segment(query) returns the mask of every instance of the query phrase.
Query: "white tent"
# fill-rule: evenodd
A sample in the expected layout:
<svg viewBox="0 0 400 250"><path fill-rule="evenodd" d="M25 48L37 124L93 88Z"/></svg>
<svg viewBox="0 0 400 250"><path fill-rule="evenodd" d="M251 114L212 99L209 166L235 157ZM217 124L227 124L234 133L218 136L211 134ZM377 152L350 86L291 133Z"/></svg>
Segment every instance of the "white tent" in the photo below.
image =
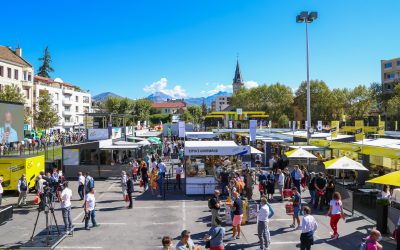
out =
<svg viewBox="0 0 400 250"><path fill-rule="evenodd" d="M343 157L329 161L325 162L324 164L327 170L351 170L366 171L370 171L366 168L360 163L349 158L345 156L343 156Z"/></svg>
<svg viewBox="0 0 400 250"><path fill-rule="evenodd" d="M253 147L251 147L251 154L263 154L263 152Z"/></svg>
<svg viewBox="0 0 400 250"><path fill-rule="evenodd" d="M246 155L250 154L250 146L239 146L233 141L185 141L185 156L190 156L213 155L220 155L224 156L233 155Z"/></svg>
<svg viewBox="0 0 400 250"><path fill-rule="evenodd" d="M286 154L288 158L302 158L306 159L311 158L317 158L316 156L307 151L300 147L299 148L291 151L286 152L285 154Z"/></svg>

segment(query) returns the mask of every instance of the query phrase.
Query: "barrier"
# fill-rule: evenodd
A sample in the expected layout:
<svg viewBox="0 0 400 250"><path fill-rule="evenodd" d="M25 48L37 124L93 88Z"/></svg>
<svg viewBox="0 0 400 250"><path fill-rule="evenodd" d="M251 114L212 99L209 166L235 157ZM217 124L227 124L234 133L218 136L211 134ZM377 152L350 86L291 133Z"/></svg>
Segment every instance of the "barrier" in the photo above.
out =
<svg viewBox="0 0 400 250"><path fill-rule="evenodd" d="M9 206L5 208L4 207L1 211L0 209L0 225L6 222L7 221L12 219L13 215L13 206Z"/></svg>
<svg viewBox="0 0 400 250"><path fill-rule="evenodd" d="M352 217L354 214L354 192L350 190L345 188L345 186L343 186L338 183L337 183L335 187L335 191L339 192L341 195L342 199L343 209L351 213Z"/></svg>

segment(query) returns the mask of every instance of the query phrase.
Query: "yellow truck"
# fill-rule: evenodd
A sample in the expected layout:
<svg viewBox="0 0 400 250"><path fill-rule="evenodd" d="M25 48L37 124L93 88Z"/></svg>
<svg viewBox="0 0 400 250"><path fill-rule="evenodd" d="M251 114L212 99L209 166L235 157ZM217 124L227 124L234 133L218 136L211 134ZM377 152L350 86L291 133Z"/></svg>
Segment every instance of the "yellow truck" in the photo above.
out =
<svg viewBox="0 0 400 250"><path fill-rule="evenodd" d="M35 186L35 181L40 172L45 170L45 164L44 155L33 156L27 155L29 156L6 156L0 157L0 176L3 175L3 181L2 185L5 190L17 190L18 180L22 177L20 176L25 173L28 184L29 189L33 189Z"/></svg>

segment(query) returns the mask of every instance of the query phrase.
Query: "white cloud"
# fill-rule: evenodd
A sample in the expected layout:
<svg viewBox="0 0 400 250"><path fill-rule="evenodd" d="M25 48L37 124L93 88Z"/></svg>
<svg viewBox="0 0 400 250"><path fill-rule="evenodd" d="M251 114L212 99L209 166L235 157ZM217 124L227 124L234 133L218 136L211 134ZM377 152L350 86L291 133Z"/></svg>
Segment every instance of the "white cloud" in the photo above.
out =
<svg viewBox="0 0 400 250"><path fill-rule="evenodd" d="M259 85L257 82L253 81L246 81L244 84L245 88L249 89L252 88L258 87Z"/></svg>
<svg viewBox="0 0 400 250"><path fill-rule="evenodd" d="M226 92L231 92L232 90L232 85L217 84L215 88L207 91L204 91L208 96L213 95L221 91L223 92L228 91Z"/></svg>
<svg viewBox="0 0 400 250"><path fill-rule="evenodd" d="M183 98L187 97L187 95L186 90L182 88L183 87L179 85L175 85L172 89L167 89L168 82L167 78L164 77L150 85L147 85L142 89L146 92L152 93L157 92L161 92L165 94L169 95L175 98Z"/></svg>

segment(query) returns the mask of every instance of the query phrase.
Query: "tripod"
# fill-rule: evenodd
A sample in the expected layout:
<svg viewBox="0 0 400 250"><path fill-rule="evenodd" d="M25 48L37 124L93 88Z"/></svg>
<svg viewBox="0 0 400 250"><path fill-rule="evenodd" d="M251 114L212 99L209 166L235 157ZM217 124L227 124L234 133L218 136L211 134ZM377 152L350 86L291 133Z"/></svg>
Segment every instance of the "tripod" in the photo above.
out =
<svg viewBox="0 0 400 250"><path fill-rule="evenodd" d="M48 247L50 244L50 240L52 228L51 219L51 217L49 221L49 212L51 213L52 217L53 218L57 229L58 235L60 235L60 231L54 212L54 208L50 198L45 195L44 194L44 199L45 199L44 203L44 207L43 207L39 204L37 217L35 222L33 231L31 236L30 241L33 241L34 234L36 229L39 217L41 212L44 211L46 219L46 229L47 233L46 238L46 243ZM50 225L49 223L50 220Z"/></svg>

